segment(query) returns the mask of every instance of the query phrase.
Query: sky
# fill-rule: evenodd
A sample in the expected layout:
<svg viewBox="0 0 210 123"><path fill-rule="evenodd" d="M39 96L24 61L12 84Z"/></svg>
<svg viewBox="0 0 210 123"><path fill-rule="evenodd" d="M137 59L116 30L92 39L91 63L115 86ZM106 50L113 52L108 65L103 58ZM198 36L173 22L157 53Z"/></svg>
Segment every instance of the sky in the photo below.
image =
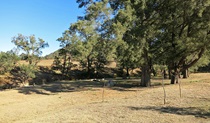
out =
<svg viewBox="0 0 210 123"><path fill-rule="evenodd" d="M53 52L60 48L57 39L62 36L62 33L70 27L70 24L76 22L78 16L83 16L84 10L78 8L78 5L75 0L0 0L0 51L6 52L7 51L12 50L15 46L11 41L13 37L19 34L23 34L25 36L35 35L36 39L41 38L47 42L50 46L42 50L43 52L42 57Z"/></svg>

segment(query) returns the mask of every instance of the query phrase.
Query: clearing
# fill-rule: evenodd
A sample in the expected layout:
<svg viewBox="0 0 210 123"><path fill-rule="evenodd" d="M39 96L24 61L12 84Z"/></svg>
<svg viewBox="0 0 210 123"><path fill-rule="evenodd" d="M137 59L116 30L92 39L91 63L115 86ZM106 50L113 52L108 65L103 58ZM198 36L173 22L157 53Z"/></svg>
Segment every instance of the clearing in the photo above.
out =
<svg viewBox="0 0 210 123"><path fill-rule="evenodd" d="M190 78L185 80L181 80L182 96L180 99L179 85L165 85L166 95L166 105L163 104L163 89L160 85L161 80L152 80L155 86L148 88L142 88L134 86L131 82L135 80L124 80L126 81L130 81L130 83L126 85L119 82L116 87L108 88L103 89L103 82L87 81L69 81L53 82L53 83L41 86L19 88L11 90L0 91L0 122L3 123L35 123L39 122L44 123L48 122L51 123L60 123L77 122L93 123L97 122L106 123L123 123L121 122L130 123L153 123L157 122L170 123L174 122L181 123L194 123L192 122L206 123L210 122L210 74L208 73L191 74ZM168 84L169 80L163 80ZM104 93L104 102L103 99L103 91Z"/></svg>

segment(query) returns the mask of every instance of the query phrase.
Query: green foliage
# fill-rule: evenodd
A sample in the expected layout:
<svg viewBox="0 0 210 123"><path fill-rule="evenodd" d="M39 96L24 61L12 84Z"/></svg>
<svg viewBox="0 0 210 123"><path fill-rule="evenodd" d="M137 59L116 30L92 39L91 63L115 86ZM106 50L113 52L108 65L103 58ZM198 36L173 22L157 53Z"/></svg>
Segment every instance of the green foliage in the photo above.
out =
<svg viewBox="0 0 210 123"><path fill-rule="evenodd" d="M6 53L4 52L0 52L0 74L3 74L8 72L15 67L15 65L19 59L17 55L12 51L7 52Z"/></svg>
<svg viewBox="0 0 210 123"><path fill-rule="evenodd" d="M77 54L78 54L77 45L78 36L74 32L70 30L66 30L63 34L62 37L61 37L56 40L60 42L60 47L62 47L58 52L59 56L57 57L55 57L55 62L57 62L57 65L56 66L60 69L63 74L67 75L69 71L74 66L71 59L76 58ZM59 64L58 62L59 60Z"/></svg>
<svg viewBox="0 0 210 123"><path fill-rule="evenodd" d="M194 65L198 62L205 53L209 46L209 42L210 14L210 3L207 1L198 1L192 0L186 1L178 0L174 1L160 0L152 0L144 1L140 0L132 1L125 1L118 0L114 1L111 1L111 6L117 14L114 18L115 22L113 25L115 32L116 38L121 41L128 46L124 47L128 49L134 48L131 56L131 60L133 54L138 54L137 58L139 62L137 64L141 66L150 66L155 63L161 64L166 63L164 64L170 65L170 68L177 72L183 71ZM118 55L121 60L122 55Z"/></svg>
<svg viewBox="0 0 210 123"><path fill-rule="evenodd" d="M23 60L27 60L28 56L25 54L23 53L19 55L20 59Z"/></svg>
<svg viewBox="0 0 210 123"><path fill-rule="evenodd" d="M133 53L135 52L135 51L133 46L129 46L128 44L124 43L118 46L116 51L117 57L117 62L119 63L120 67L125 68L129 68L133 69L138 67L140 66L136 63L139 63L139 60L136 58L138 58L138 54Z"/></svg>
<svg viewBox="0 0 210 123"><path fill-rule="evenodd" d="M62 65L61 61L58 56L55 56L54 59L52 66L52 69L55 70L61 70L62 69Z"/></svg>
<svg viewBox="0 0 210 123"><path fill-rule="evenodd" d="M25 77L24 78L28 79L31 78L35 78L36 67L32 65L21 65L19 66L20 68L20 72L19 70L20 74L21 74Z"/></svg>
<svg viewBox="0 0 210 123"><path fill-rule="evenodd" d="M94 62L95 67L97 71L101 70L108 62L109 61L115 57L115 54L113 52L115 51L115 47L112 43L112 42L105 41L101 40L102 41L98 41L95 47L96 47L95 50L96 50L96 54Z"/></svg>
<svg viewBox="0 0 210 123"><path fill-rule="evenodd" d="M90 21L82 20L81 20L76 23L71 25L70 29L72 29L75 33L79 34L79 38L80 37L76 44L77 44L75 49L77 52L77 54L79 61L85 62L90 61L91 63L93 59L96 55L95 49L94 49L97 42L98 35L94 30L94 23ZM90 64L89 65L90 67Z"/></svg>
<svg viewBox="0 0 210 123"><path fill-rule="evenodd" d="M21 34L17 34L19 35L17 37L13 37L12 42L13 43L17 46L17 48L22 50L26 55L27 56L26 59L29 63L29 64L33 64L33 65L37 64L37 63L39 59L39 57L42 53L41 49L45 48L49 46L48 43L46 43L43 39L39 38L38 37L38 42L34 35L29 36L25 36Z"/></svg>
<svg viewBox="0 0 210 123"><path fill-rule="evenodd" d="M59 43L60 41L60 46L62 47L62 51L60 53L61 57L62 55L64 60L63 66L67 67L67 65L70 67L75 65L71 64L68 59L73 57L75 59L81 62L81 66L85 68L88 74L94 70L92 69L98 70L102 68L107 62L109 60L114 57L113 53L115 49L112 41L111 43L109 37L105 37L109 35L106 32L107 28L106 28L109 17L111 11L108 6L107 8L107 2L109 1L103 1L93 4L89 4L87 7L86 11L85 16L80 18L76 23L71 24L70 29L64 32L62 37L58 38ZM79 1L77 2L81 2L83 1Z"/></svg>
<svg viewBox="0 0 210 123"><path fill-rule="evenodd" d="M85 16L80 18L76 23L72 24L68 32L63 37L64 41L72 42L71 52L74 51L74 56L89 70L93 67L99 68L104 66L109 59L115 58L120 66L130 68L140 67L146 72L142 74L143 85L149 85L150 75L154 64L168 65L168 69L178 73L187 69L193 66L201 66L206 64L209 62L208 57L209 57L208 50L210 46L209 44L210 32L210 3L206 0L200 1L190 0L186 1L178 0L173 1L163 0L84 0L76 0L80 7L85 7Z"/></svg>
<svg viewBox="0 0 210 123"><path fill-rule="evenodd" d="M210 62L210 56L209 58L210 54L210 51L208 51L204 54L203 55L199 61L197 62L191 67L190 68L189 70L192 72L194 72L198 70L200 68L208 66Z"/></svg>
<svg viewBox="0 0 210 123"><path fill-rule="evenodd" d="M205 64L206 60L202 60L202 57L206 55L207 51L209 48L209 32L210 24L209 26L210 21L209 14L210 14L209 7L209 2L205 1L196 1L192 0L186 1L177 0L175 1L163 1L163 7L160 3L158 14L160 15L158 19L160 20L158 26L155 26L159 28L159 32L157 36L156 40L153 45L153 49L154 57L157 59L158 63L162 63L167 64L169 69L174 76L171 77L171 83L175 83L174 81L174 77L190 68Z"/></svg>
<svg viewBox="0 0 210 123"><path fill-rule="evenodd" d="M20 82L24 84L30 80L28 79L32 79L36 77L35 73L37 72L36 66L32 65L28 64L30 65L26 65L22 64L23 65L20 65L14 68L11 72L11 74L17 78L19 81L20 79Z"/></svg>

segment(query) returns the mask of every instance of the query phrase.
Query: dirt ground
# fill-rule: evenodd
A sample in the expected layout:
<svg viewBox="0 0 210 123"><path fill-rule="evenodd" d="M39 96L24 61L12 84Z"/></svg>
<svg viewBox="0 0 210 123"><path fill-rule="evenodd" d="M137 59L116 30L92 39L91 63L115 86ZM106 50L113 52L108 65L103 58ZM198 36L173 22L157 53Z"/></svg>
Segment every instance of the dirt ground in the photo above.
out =
<svg viewBox="0 0 210 123"><path fill-rule="evenodd" d="M56 82L41 86L19 88L11 90L0 91L0 123L78 123L210 123L210 74L204 73L206 74L193 74L188 80L181 80L181 99L180 96L179 85L165 85L166 95L166 105L163 104L163 89L160 85L147 88L143 88L137 87L131 84L122 84L118 83L115 87L103 89L103 82L97 82L81 80L76 82L70 81L66 81ZM161 80L152 80L153 83L161 82ZM169 82L164 80L167 84Z"/></svg>

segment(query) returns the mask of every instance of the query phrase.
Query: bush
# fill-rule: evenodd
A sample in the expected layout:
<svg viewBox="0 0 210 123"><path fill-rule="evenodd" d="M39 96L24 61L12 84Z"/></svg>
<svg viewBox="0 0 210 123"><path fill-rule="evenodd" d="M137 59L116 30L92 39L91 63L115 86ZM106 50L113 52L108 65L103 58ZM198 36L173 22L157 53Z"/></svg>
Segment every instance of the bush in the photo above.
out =
<svg viewBox="0 0 210 123"><path fill-rule="evenodd" d="M37 76L35 75L36 71L37 71L35 66L33 65L23 65L25 64L19 66L14 68L11 72L12 75L17 79L24 85L29 82L29 80L34 78Z"/></svg>
<svg viewBox="0 0 210 123"><path fill-rule="evenodd" d="M0 52L0 74L4 74L8 72L14 68L17 61L19 60L17 55L11 52L5 52L7 53L3 52Z"/></svg>

